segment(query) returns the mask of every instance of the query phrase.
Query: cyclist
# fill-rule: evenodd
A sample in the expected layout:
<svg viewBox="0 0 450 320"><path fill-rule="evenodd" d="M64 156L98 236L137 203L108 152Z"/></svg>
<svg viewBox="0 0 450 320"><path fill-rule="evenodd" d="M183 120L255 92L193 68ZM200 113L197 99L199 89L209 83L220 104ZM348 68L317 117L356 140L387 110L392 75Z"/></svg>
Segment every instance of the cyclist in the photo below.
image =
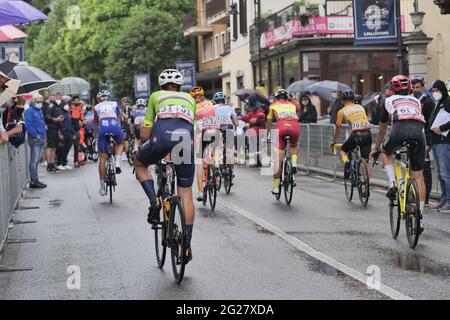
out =
<svg viewBox="0 0 450 320"><path fill-rule="evenodd" d="M175 164L177 179L178 194L181 198L185 212L186 226L186 245L188 249L184 254L186 264L192 259L191 241L195 214L195 209L193 201L192 188L195 172L193 138L193 128L195 117L195 101L188 93L179 92L184 82L182 74L177 70L168 68L159 75L159 83L161 90L152 94L149 100L147 114L141 129L141 138L145 142L137 154L135 161L136 176L144 190L150 202L149 214L147 221L153 225L159 223L159 212L162 204L157 201L153 178L148 169L150 165L155 164L168 155L180 142L183 147L183 158L189 157L187 162L183 161L179 164Z"/></svg>
<svg viewBox="0 0 450 320"><path fill-rule="evenodd" d="M201 159L204 159L205 154L204 153L209 144L215 141L216 130L220 128L216 115L214 104L210 101L205 99L205 93L202 87L193 87L190 92L190 95L195 99L196 105L196 134L195 141L197 154L201 151ZM196 166L198 194L197 195L197 201L202 201L203 197L203 162L202 162ZM212 152L212 156L214 156L214 152Z"/></svg>
<svg viewBox="0 0 450 320"><path fill-rule="evenodd" d="M141 144L141 137L140 130L143 123L145 119L147 111L146 104L147 106L147 101L144 99L138 99L136 102L136 109L132 112L131 117L131 122L133 125L134 133L136 140L135 139L135 144L133 152L136 153L138 152L138 149Z"/></svg>
<svg viewBox="0 0 450 320"><path fill-rule="evenodd" d="M129 145L129 139L131 132L131 118L132 112L133 110L129 100L126 96L121 99L121 112L122 110L121 122L122 130L124 134L124 152L128 152L130 146Z"/></svg>
<svg viewBox="0 0 450 320"><path fill-rule="evenodd" d="M361 153L361 157L368 162L371 151L372 143L372 138L370 128L370 124L364 107L359 104L354 103L355 96L353 91L346 91L342 93L341 97L344 107L338 112L332 147L333 148L339 136L342 124L344 120L349 124L349 130L350 134L348 138L344 143L341 149L340 156L345 165L345 177L347 180L350 176L350 163L348 154L354 150L358 146L360 146Z"/></svg>
<svg viewBox="0 0 450 320"><path fill-rule="evenodd" d="M274 117L277 123L278 137L278 141L275 142L275 147L276 157L275 164L274 187L272 193L276 195L279 193L279 188L282 168L283 156L286 146L285 136L291 137L291 148L293 172L295 174L297 170L298 149L297 145L300 134L300 125L298 115L299 111L294 103L289 102L289 95L287 91L283 89L279 89L274 95L276 101L269 107L269 111L267 117L266 128L271 128Z"/></svg>
<svg viewBox="0 0 450 320"><path fill-rule="evenodd" d="M380 111L380 125L375 148L371 154L371 158L375 158L381 151L383 165L385 169L390 183L388 192L386 196L390 199L395 199L397 190L394 163L392 155L395 151L399 150L406 141L414 141L418 144L411 146L411 175L416 181L419 189L419 193L421 217L421 232L423 232L422 216L424 208L426 189L424 181L423 172L425 161L425 145L424 128L425 120L422 111L422 106L419 100L413 96L410 96L411 88L410 80L405 76L399 75L392 78L390 85L394 93L391 97L387 97L383 102L384 107ZM385 137L389 120L392 122L392 127L389 137L382 143Z"/></svg>
<svg viewBox="0 0 450 320"><path fill-rule="evenodd" d="M123 151L123 134L120 126L121 112L118 103L114 101L110 101L111 97L111 92L104 90L100 94L100 98L101 102L95 106L94 135L98 137L99 167L100 185L101 185L99 193L102 197L106 195L105 175L106 173L107 149L108 141L106 137L107 134L112 134L116 143L116 173L121 174L120 161L120 156Z"/></svg>
<svg viewBox="0 0 450 320"><path fill-rule="evenodd" d="M235 109L231 106L226 104L227 96L222 92L218 92L213 96L213 100L215 104L215 111L222 134L225 139L224 141L226 146L226 150L230 149L228 145L226 140L227 136L227 130L233 130L233 143L230 143L232 147L234 144L234 128L239 125L239 121L236 114ZM232 165L235 161L227 161Z"/></svg>

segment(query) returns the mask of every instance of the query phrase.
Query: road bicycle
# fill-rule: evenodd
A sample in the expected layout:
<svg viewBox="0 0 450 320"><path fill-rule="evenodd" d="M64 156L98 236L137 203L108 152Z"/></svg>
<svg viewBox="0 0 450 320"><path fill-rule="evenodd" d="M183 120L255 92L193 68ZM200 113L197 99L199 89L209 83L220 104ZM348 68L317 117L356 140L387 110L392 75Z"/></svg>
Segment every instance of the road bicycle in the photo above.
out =
<svg viewBox="0 0 450 320"><path fill-rule="evenodd" d="M113 201L113 190L115 193L115 189L117 185L116 175L115 156L115 143L114 136L108 133L106 136L108 142L107 149L106 173L105 178L105 182L107 189L107 193L109 193L110 199L110 205Z"/></svg>
<svg viewBox="0 0 450 320"><path fill-rule="evenodd" d="M161 159L156 168L156 173L158 189L157 200L161 207L158 217L158 223L151 226L155 233L155 244L158 267L162 270L165 262L167 249L171 251L172 269L174 277L177 283L181 283L183 279L185 270L185 253L187 249L186 240L186 228L184 211L180 197L176 193L175 188L176 174L175 165L171 162L167 162Z"/></svg>
<svg viewBox="0 0 450 320"><path fill-rule="evenodd" d="M361 154L360 146L357 146L356 150L348 153L349 159L350 172L350 176L346 176L344 171L344 182L345 192L347 199L351 202L353 198L354 192L354 188L358 189L358 193L361 204L365 207L367 206L370 195L370 179L369 175L368 166L366 160L361 158L360 154ZM333 148L333 152L335 156L338 156L337 149L342 148L343 144L335 144ZM356 159L352 159L354 154Z"/></svg>
<svg viewBox="0 0 450 320"><path fill-rule="evenodd" d="M218 190L220 191L223 181L224 188L227 195L231 192L231 188L233 185L234 174L233 169L233 165L227 163L227 159L226 136L226 131L222 131L223 143L222 156L223 162L220 166L219 169L220 177L219 175Z"/></svg>
<svg viewBox="0 0 450 320"><path fill-rule="evenodd" d="M394 165L397 189L395 200L389 200L389 208L391 232L394 239L397 239L400 229L401 220L405 221L406 236L408 240L409 246L413 249L416 247L421 233L421 223L422 215L420 211L419 189L416 181L410 174L410 166L411 152L417 145L417 140L407 140L402 146L407 148L395 153L395 161ZM402 159L402 155L406 155L406 160ZM396 206L398 210L394 210Z"/></svg>
<svg viewBox="0 0 450 320"><path fill-rule="evenodd" d="M209 197L209 202L211 210L214 211L216 206L217 194L219 189L220 179L220 173L219 168L215 167L215 165L211 164L203 163L203 194L202 203L205 207Z"/></svg>
<svg viewBox="0 0 450 320"><path fill-rule="evenodd" d="M278 193L275 196L277 200L280 200L282 191L283 188L284 192L285 200L287 205L291 204L293 196L293 189L296 185L295 180L295 176L293 170L291 154L291 149L290 147L292 138L289 135L283 138L286 142L286 147L282 164L282 169Z"/></svg>

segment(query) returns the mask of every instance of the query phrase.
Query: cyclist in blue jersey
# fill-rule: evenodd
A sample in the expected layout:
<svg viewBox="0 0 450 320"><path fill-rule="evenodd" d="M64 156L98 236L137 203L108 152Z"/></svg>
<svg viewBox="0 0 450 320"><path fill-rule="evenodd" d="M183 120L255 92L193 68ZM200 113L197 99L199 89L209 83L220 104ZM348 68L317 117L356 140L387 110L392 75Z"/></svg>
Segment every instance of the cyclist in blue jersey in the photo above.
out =
<svg viewBox="0 0 450 320"><path fill-rule="evenodd" d="M106 191L105 179L106 169L105 167L107 158L107 149L108 141L106 135L111 134L116 142L116 175L121 173L120 163L121 155L123 151L123 142L124 136L121 127L122 114L118 103L114 101L110 101L111 96L110 92L103 90L98 96L101 102L95 106L94 135L98 137L99 166L100 188L100 196L106 196L107 192Z"/></svg>

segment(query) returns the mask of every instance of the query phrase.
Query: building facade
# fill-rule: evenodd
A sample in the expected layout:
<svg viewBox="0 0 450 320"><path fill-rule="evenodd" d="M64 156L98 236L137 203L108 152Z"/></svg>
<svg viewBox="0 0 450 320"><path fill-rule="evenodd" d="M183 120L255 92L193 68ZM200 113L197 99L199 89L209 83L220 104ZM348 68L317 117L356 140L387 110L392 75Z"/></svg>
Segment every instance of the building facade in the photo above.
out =
<svg viewBox="0 0 450 320"><path fill-rule="evenodd" d="M191 37L195 43L197 64L197 85L202 86L209 97L215 92L222 90L222 83L220 75L222 72L222 55L228 50L228 46L230 39L230 27L229 4L227 0L197 0L196 12L187 14L183 19L184 37Z"/></svg>

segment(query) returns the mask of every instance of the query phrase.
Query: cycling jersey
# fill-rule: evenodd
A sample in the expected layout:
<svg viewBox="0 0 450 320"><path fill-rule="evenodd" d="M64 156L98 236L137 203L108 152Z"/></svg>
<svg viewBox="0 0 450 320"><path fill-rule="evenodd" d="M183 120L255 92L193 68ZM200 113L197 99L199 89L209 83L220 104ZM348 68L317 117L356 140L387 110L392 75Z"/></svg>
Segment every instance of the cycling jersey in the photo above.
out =
<svg viewBox="0 0 450 320"><path fill-rule="evenodd" d="M275 118L277 122L278 136L278 140L275 144L275 148L278 150L282 150L286 149L286 142L285 137L291 137L291 147L296 147L297 145L300 134L300 126L298 114L298 110L296 105L286 100L282 100L275 103L270 106L269 111L267 118L268 120L272 120Z"/></svg>
<svg viewBox="0 0 450 320"><path fill-rule="evenodd" d="M275 118L277 122L285 120L292 120L299 121L298 112L299 111L295 104L292 103L286 100L281 101L276 102L270 106L268 116L267 114L267 118L268 120L272 120Z"/></svg>
<svg viewBox="0 0 450 320"><path fill-rule="evenodd" d="M366 112L363 106L356 104L352 104L346 106L339 111L337 117L336 125L341 126L345 119L349 124L351 132L358 131L365 131L370 130L370 123L367 116Z"/></svg>
<svg viewBox="0 0 450 320"><path fill-rule="evenodd" d="M196 124L198 128L202 131L219 129L220 125L217 117L215 107L211 101L206 100L201 102L197 103L196 108Z"/></svg>
<svg viewBox="0 0 450 320"><path fill-rule="evenodd" d="M124 137L123 133L121 129L120 119L121 111L119 106L117 102L111 101L105 101L95 106L95 122L99 124L98 141L98 145L99 153L105 153L107 148L108 141L107 140L106 135L109 134L113 135L114 139L117 143L122 143Z"/></svg>
<svg viewBox="0 0 450 320"><path fill-rule="evenodd" d="M157 119L181 119L186 121L191 124L194 124L196 107L195 100L190 96L192 95L183 92L163 91L159 91L152 94L149 99L149 104L146 116L144 120L143 126L152 128Z"/></svg>
<svg viewBox="0 0 450 320"><path fill-rule="evenodd" d="M215 111L219 124L221 128L232 128L233 126L233 120L237 119L237 116L233 107L228 105L221 104L217 104L216 106L215 104Z"/></svg>
<svg viewBox="0 0 450 320"><path fill-rule="evenodd" d="M132 112L131 120L134 125L135 129L139 129L144 122L147 112L147 108L138 108Z"/></svg>
<svg viewBox="0 0 450 320"><path fill-rule="evenodd" d="M385 99L384 107L381 111L380 123L387 123L391 119L394 123L398 121L407 120L414 120L418 122L425 123L425 119L422 113L422 106L419 100L412 96L407 96L395 95Z"/></svg>

